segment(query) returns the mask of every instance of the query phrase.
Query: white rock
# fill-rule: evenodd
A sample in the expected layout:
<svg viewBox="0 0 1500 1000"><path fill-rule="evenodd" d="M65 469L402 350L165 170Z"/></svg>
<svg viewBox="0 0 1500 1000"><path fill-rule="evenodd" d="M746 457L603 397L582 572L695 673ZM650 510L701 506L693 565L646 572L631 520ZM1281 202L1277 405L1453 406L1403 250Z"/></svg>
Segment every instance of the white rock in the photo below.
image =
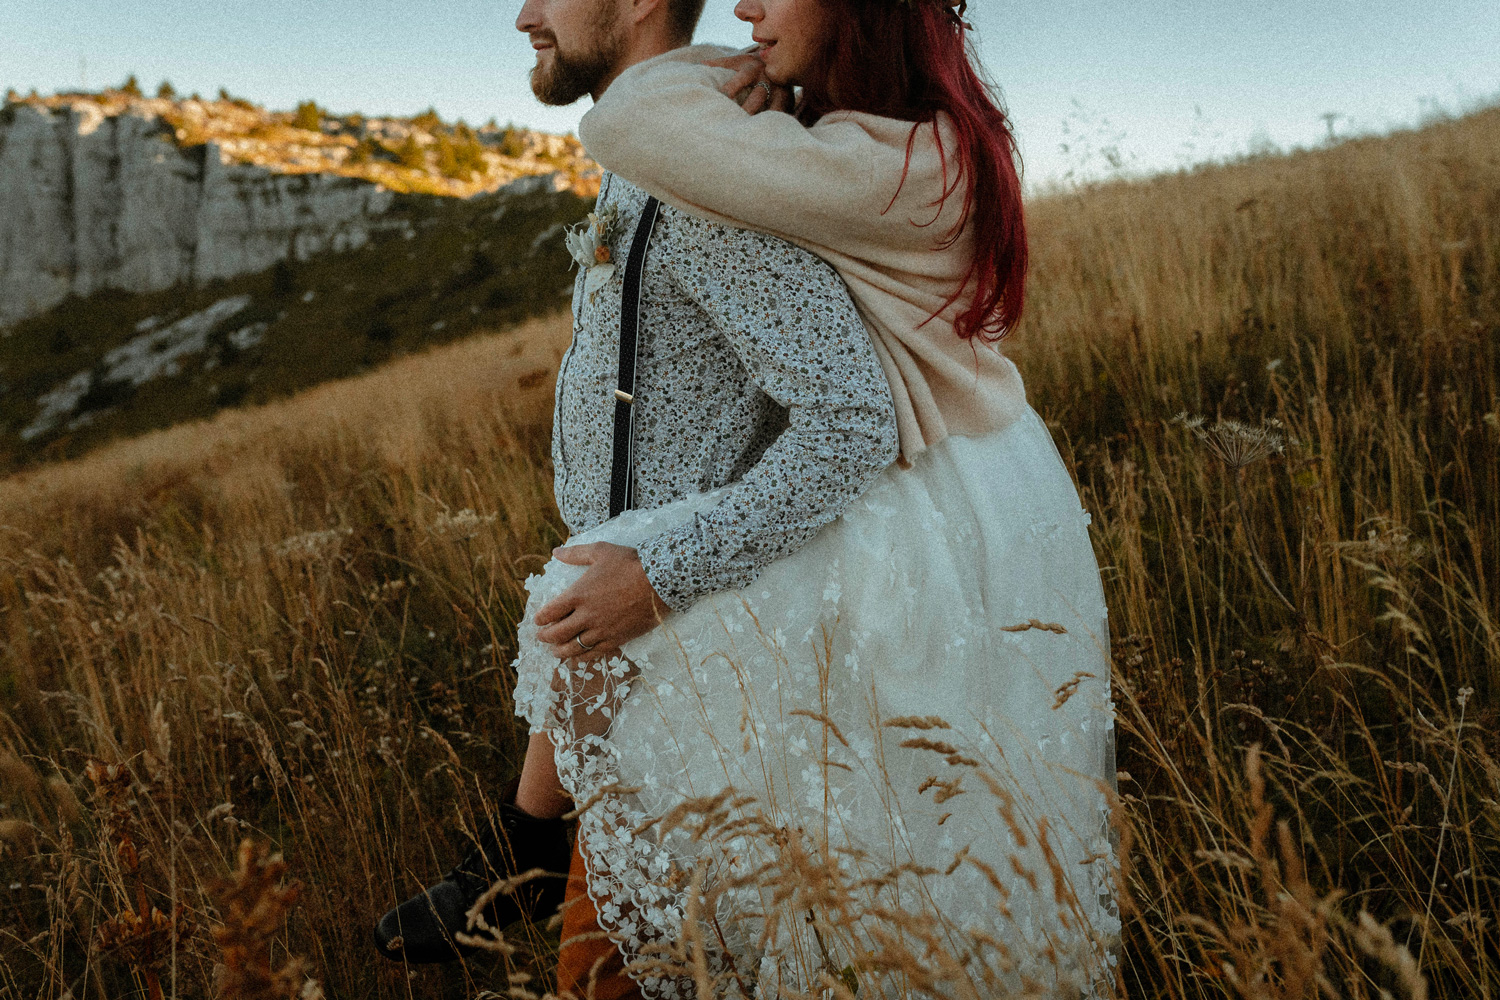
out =
<svg viewBox="0 0 1500 1000"><path fill-rule="evenodd" d="M228 336L229 343L239 350L243 351L257 345L263 340L268 328L268 324L264 322L259 322L232 332Z"/></svg>
<svg viewBox="0 0 1500 1000"><path fill-rule="evenodd" d="M22 441L29 441L53 429L62 418L71 414L94 383L91 372L85 371L75 375L68 381L40 397L38 401L40 411L36 419L19 433Z"/></svg>
<svg viewBox="0 0 1500 1000"><path fill-rule="evenodd" d="M247 307L252 299L247 294L228 298L159 330L135 338L104 354L105 382L128 382L137 387L154 378L177 374L180 370L180 359L188 355L202 352L207 346L207 338L214 328Z"/></svg>
<svg viewBox="0 0 1500 1000"><path fill-rule="evenodd" d="M209 334L221 324L246 308L252 299L247 294L223 299L207 308L159 329L145 321L136 328L148 331L105 353L99 376L101 384L124 383L139 386L155 378L180 375L182 358L205 351ZM72 417L66 429L73 430L90 422L89 414L73 416L79 404L95 384L95 374L85 370L38 398L39 415L19 433L22 440L29 441L52 430L65 418ZM230 334L230 340L241 349L252 346L265 334L266 325L260 322Z"/></svg>

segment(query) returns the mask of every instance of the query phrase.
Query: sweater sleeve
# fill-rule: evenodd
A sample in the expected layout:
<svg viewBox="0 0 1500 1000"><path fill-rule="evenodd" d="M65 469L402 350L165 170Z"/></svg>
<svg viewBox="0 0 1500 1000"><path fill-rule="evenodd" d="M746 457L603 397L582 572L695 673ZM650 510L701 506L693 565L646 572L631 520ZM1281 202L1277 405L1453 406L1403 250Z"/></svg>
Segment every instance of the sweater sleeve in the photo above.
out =
<svg viewBox="0 0 1500 1000"><path fill-rule="evenodd" d="M728 229L678 213L669 213L662 238L673 241L677 252L666 256L672 281L702 308L733 349L751 380L788 412L788 426L714 509L637 546L642 564L655 591L671 608L681 611L711 593L748 586L765 566L800 549L825 525L839 517L897 457L897 430L890 388L861 320L837 272L814 256L780 240L750 231Z"/></svg>
<svg viewBox="0 0 1500 1000"><path fill-rule="evenodd" d="M579 134L589 153L605 168L628 179L671 206L711 220L767 232L814 249L828 248L857 259L877 259L895 250L931 250L957 222L964 198L948 198L940 213L934 209L954 180L944 168L935 127L855 112L835 112L809 128L790 115L774 111L751 115L718 90L733 73L701 63L726 52L699 47L680 50L631 67L617 79L581 121Z"/></svg>

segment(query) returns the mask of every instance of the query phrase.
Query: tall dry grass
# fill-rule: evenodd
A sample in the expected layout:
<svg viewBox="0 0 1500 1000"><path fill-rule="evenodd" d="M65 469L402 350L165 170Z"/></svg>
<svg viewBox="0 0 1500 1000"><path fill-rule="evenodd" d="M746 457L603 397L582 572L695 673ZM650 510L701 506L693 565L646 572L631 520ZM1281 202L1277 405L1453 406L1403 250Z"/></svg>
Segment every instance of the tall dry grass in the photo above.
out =
<svg viewBox="0 0 1500 1000"><path fill-rule="evenodd" d="M1290 850L1319 893L1343 892L1336 912L1370 911L1413 951L1438 997L1493 997L1500 985L1500 425L1500 110L1408 133L1142 184L1114 185L1034 204L1030 221L1037 240L1029 317L1013 352L1078 477L1095 522L1115 633L1122 778L1133 843L1127 969L1141 996L1286 995L1270 988L1238 988L1222 964L1276 918L1277 900L1251 860L1259 807L1238 773L1248 745L1263 746L1262 773L1278 812L1289 820ZM1254 424L1278 420L1286 452L1235 470L1171 417L1181 412ZM1357 952L1330 955L1327 974L1335 990L1371 989L1367 963Z"/></svg>
<svg viewBox="0 0 1500 1000"><path fill-rule="evenodd" d="M232 867L245 837L274 842L305 887L282 940L338 998L422 992L393 967L376 968L369 940L371 918L453 861L463 842L456 832L514 767L521 741L511 709L507 666L531 556L559 542L546 459L553 371L569 336L566 320L556 319L468 342L276 405L118 445L88 460L0 483L4 715L0 762L9 825L4 863L11 884L0 951L0 995L120 998L155 977L172 996L209 996L226 956L210 933L228 919L213 889ZM178 909L188 933L143 961L138 943L100 935L104 920L134 930ZM90 760L124 771L124 792L88 777Z"/></svg>
<svg viewBox="0 0 1500 1000"><path fill-rule="evenodd" d="M1012 348L1092 510L1115 633L1126 927L1121 990L1137 997L1495 997L1500 988L1500 425L1500 111L1383 139L1046 199L1030 206L1035 259L1029 315ZM525 576L559 537L546 463L551 369L567 333L559 322L458 346L275 406L153 436L0 485L0 693L3 697L0 996L270 995L387 996L470 996L545 969L553 943L537 932L485 965L408 976L369 958L371 918L452 860L463 828L514 768L519 743L506 670ZM246 836L273 844L304 888L295 900L274 863L240 846ZM1283 436L1283 452L1255 457L1231 420ZM1177 414L1207 418L1196 434Z"/></svg>

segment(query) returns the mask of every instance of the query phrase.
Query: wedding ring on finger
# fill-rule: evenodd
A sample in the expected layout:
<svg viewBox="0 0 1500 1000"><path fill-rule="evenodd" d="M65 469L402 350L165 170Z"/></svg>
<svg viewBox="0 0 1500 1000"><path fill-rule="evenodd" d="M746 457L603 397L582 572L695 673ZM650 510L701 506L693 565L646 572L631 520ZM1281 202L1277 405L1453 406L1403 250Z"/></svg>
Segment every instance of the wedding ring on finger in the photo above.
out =
<svg viewBox="0 0 1500 1000"><path fill-rule="evenodd" d="M580 633L575 637L574 642L585 652L590 652L597 647L597 642L593 647L584 643L581 637L583 633Z"/></svg>
<svg viewBox="0 0 1500 1000"><path fill-rule="evenodd" d="M764 80L757 82L756 86L764 90L766 97L766 104L769 106L773 99L774 95L771 87L767 81Z"/></svg>

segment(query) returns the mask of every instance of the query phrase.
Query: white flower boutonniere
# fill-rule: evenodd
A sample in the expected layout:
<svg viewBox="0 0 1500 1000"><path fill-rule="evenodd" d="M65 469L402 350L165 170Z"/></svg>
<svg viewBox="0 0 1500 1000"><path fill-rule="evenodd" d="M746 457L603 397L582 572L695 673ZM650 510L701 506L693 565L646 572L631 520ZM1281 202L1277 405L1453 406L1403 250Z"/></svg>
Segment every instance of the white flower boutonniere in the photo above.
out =
<svg viewBox="0 0 1500 1000"><path fill-rule="evenodd" d="M615 272L612 246L618 234L619 216L617 206L611 205L601 212L591 213L586 220L568 230L565 238L566 246L575 263L585 272L585 295L591 296L612 278Z"/></svg>

